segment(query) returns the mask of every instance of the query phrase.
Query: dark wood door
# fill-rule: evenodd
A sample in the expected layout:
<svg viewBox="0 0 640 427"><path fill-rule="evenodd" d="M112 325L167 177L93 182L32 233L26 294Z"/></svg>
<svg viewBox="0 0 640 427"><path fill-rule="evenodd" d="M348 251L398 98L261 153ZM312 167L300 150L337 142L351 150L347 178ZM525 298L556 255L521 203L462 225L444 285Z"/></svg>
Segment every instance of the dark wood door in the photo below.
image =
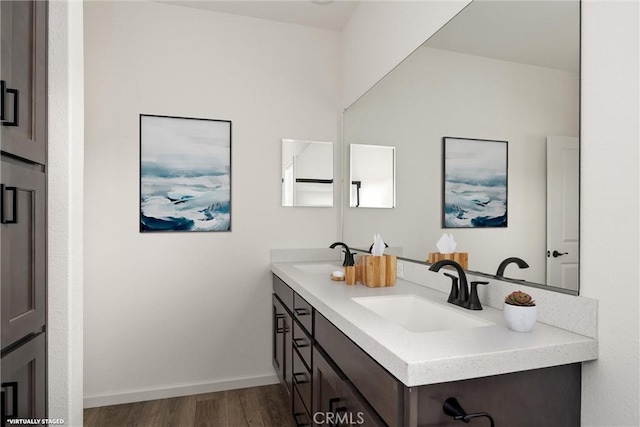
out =
<svg viewBox="0 0 640 427"><path fill-rule="evenodd" d="M0 210L1 256L1 345L3 349L29 335L41 331L45 323L46 245L45 238L46 232L45 175L42 171L42 166L13 161L9 159L3 159L1 163Z"/></svg>
<svg viewBox="0 0 640 427"><path fill-rule="evenodd" d="M7 418L20 418L25 419L46 418L45 382L46 378L45 369L46 363L45 334L42 333L2 357L1 364L1 392L2 414ZM4 419L0 422L3 427L11 425Z"/></svg>
<svg viewBox="0 0 640 427"><path fill-rule="evenodd" d="M313 354L313 421L316 426L347 426L351 425L380 426L386 425L381 419L355 390L346 378L326 355L316 347Z"/></svg>
<svg viewBox="0 0 640 427"><path fill-rule="evenodd" d="M2 151L32 162L46 164L47 116L46 60L47 52L47 1L0 1L0 3L1 25L1 51L0 78L5 89L0 95L3 106L2 126L0 126Z"/></svg>
<svg viewBox="0 0 640 427"><path fill-rule="evenodd" d="M291 316L277 297L273 294L272 298L273 302L272 313L272 363L281 382L285 387L288 393L291 394L292 380L291 376L292 354L292 346L291 342L292 334L292 320Z"/></svg>

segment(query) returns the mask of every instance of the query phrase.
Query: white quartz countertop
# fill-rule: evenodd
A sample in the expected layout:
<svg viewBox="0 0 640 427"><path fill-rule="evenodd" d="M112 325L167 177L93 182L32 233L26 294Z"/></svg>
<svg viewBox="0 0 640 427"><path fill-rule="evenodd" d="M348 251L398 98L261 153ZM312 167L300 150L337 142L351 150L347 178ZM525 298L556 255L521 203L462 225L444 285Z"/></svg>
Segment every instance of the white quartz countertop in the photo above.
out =
<svg viewBox="0 0 640 427"><path fill-rule="evenodd" d="M271 264L271 270L325 317L399 380L408 387L468 379L541 368L598 359L598 340L538 322L532 332L524 333L513 332L507 327L502 315L502 311L487 307L480 311L472 311L446 303L447 294L400 279L394 287L370 288L360 284L349 286L343 281L330 280L330 262L284 262ZM488 322L487 326L421 333L411 332L391 321L385 319L352 300L357 297L381 296L382 295L415 295ZM334 262L335 270L342 270L341 263ZM305 271L297 267L301 265L312 266Z"/></svg>

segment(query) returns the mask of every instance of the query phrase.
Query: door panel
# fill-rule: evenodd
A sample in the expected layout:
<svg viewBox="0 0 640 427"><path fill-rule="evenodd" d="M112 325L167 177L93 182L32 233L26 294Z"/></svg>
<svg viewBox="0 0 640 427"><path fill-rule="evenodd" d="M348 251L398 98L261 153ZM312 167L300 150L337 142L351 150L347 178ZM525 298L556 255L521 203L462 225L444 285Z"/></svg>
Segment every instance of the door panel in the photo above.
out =
<svg viewBox="0 0 640 427"><path fill-rule="evenodd" d="M2 300L2 338L1 345L3 349L30 334L41 331L45 323L45 297L46 267L45 218L46 214L45 199L45 174L40 170L42 166L28 165L18 165L3 158L1 166L0 209L2 209L2 222L1 226L2 240L1 292Z"/></svg>
<svg viewBox="0 0 640 427"><path fill-rule="evenodd" d="M546 284L572 290L578 290L579 200L579 146L578 139L573 137L556 137L548 136L547 141L547 276Z"/></svg>
<svg viewBox="0 0 640 427"><path fill-rule="evenodd" d="M47 105L46 88L46 48L47 2L43 1L0 1L1 13L2 54L0 77L8 90L4 95L4 115L3 124L0 128L2 144L2 151L32 162L46 164L46 138L47 126L46 109Z"/></svg>
<svg viewBox="0 0 640 427"><path fill-rule="evenodd" d="M41 334L2 357L1 365L2 403L2 412L9 418L23 418L27 419L40 418L46 418L45 381L45 360L46 356L45 345L45 333ZM2 420L0 426L12 425ZM13 413L16 408L18 413Z"/></svg>

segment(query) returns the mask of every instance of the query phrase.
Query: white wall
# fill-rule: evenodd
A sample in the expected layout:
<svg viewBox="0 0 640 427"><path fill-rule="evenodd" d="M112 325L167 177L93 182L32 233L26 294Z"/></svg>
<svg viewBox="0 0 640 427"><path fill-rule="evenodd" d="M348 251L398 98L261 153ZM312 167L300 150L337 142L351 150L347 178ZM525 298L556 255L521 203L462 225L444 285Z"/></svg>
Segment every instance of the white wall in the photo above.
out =
<svg viewBox="0 0 640 427"><path fill-rule="evenodd" d="M340 91L339 33L158 3L148 2L85 2L86 155L85 160L85 405L89 406L276 382L271 362L269 248L326 247L339 236L339 208L281 208L281 138L338 142L340 127ZM232 231L227 233L189 233L143 234L138 233L139 167L138 117L140 113L232 120L233 124L232 155Z"/></svg>
<svg viewBox="0 0 640 427"><path fill-rule="evenodd" d="M639 265L639 179L640 55L640 7L637 1L603 1L585 0L583 4L582 72L581 199L581 295L599 300L598 323L600 359L583 367L583 424L587 426L640 426L640 368ZM605 249L613 240L619 244L618 250L610 252Z"/></svg>
<svg viewBox="0 0 640 427"><path fill-rule="evenodd" d="M83 2L54 1L49 3L48 64L48 145L48 293L47 322L48 416L52 419L63 419L68 426L81 426L83 421L83 334L83 123L84 119L83 50Z"/></svg>
<svg viewBox="0 0 640 427"><path fill-rule="evenodd" d="M639 154L638 149L640 136L638 128L639 104L638 70L639 56L639 2L584 0L582 9L581 164L581 295L599 300L598 324L601 356L598 361L583 366L582 424L586 426L636 426L640 424L639 355L639 242L639 211L640 189L638 179ZM393 34L394 40L406 40L397 46L384 44L384 49L374 49L376 39L366 37L381 25L375 16L371 18L359 7L353 21L359 24L357 29L351 28L342 58L356 56L366 82L375 82L389 71L389 64L402 58L414 48L431 35L435 24L409 28L415 23L415 18L399 19L387 22L381 34ZM359 74L346 71L344 85L353 90L346 99L347 105L361 95L370 86L358 81ZM612 238L624 245L617 251L607 250Z"/></svg>
<svg viewBox="0 0 640 427"><path fill-rule="evenodd" d="M550 135L578 136L579 98L579 76L575 73L423 47L416 51L355 103L344 112L344 143L388 145L397 147L397 207L389 212L367 209L344 209L344 240L358 247L368 247L374 231L379 231L390 244L402 246L404 255L410 258L426 260L429 252L437 251L435 244L442 234L441 222L442 136L508 141L508 215L509 227L504 229L446 230L453 233L460 251L469 253L469 270L494 273L501 260L515 255L527 261L531 268L517 272L517 277L538 283L546 283L546 137Z"/></svg>
<svg viewBox="0 0 640 427"><path fill-rule="evenodd" d="M427 39L431 35L468 4L471 0L396 1L361 1L352 17L342 32L343 90L343 107L348 107Z"/></svg>

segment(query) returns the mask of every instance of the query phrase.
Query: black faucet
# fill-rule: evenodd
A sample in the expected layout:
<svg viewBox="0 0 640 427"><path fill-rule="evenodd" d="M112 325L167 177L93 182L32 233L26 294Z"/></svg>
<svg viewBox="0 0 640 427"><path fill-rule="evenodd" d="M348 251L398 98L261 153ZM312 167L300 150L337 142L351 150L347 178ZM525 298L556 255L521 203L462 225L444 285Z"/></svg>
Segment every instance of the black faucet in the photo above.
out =
<svg viewBox="0 0 640 427"><path fill-rule="evenodd" d="M344 259L343 266L354 266L355 264L354 258L353 255L354 255L346 244L342 242L336 242L330 245L331 250L337 246L341 246L345 249L343 251L345 255Z"/></svg>
<svg viewBox="0 0 640 427"><path fill-rule="evenodd" d="M477 285L485 285L490 282L472 281L470 291L468 284L466 275L461 265L454 261L450 260L442 260L434 263L429 269L431 271L438 272L443 266L450 266L456 269L458 277L446 273L444 274L452 279L452 286L450 294L447 301L448 302L461 307L473 310L482 310L482 306L479 300L477 290Z"/></svg>
<svg viewBox="0 0 640 427"><path fill-rule="evenodd" d="M514 263L518 265L518 267L522 269L527 268L529 268L529 265L523 260L517 257L509 257L502 261L499 266L496 275L496 277L504 277L504 272L506 268L510 263Z"/></svg>

